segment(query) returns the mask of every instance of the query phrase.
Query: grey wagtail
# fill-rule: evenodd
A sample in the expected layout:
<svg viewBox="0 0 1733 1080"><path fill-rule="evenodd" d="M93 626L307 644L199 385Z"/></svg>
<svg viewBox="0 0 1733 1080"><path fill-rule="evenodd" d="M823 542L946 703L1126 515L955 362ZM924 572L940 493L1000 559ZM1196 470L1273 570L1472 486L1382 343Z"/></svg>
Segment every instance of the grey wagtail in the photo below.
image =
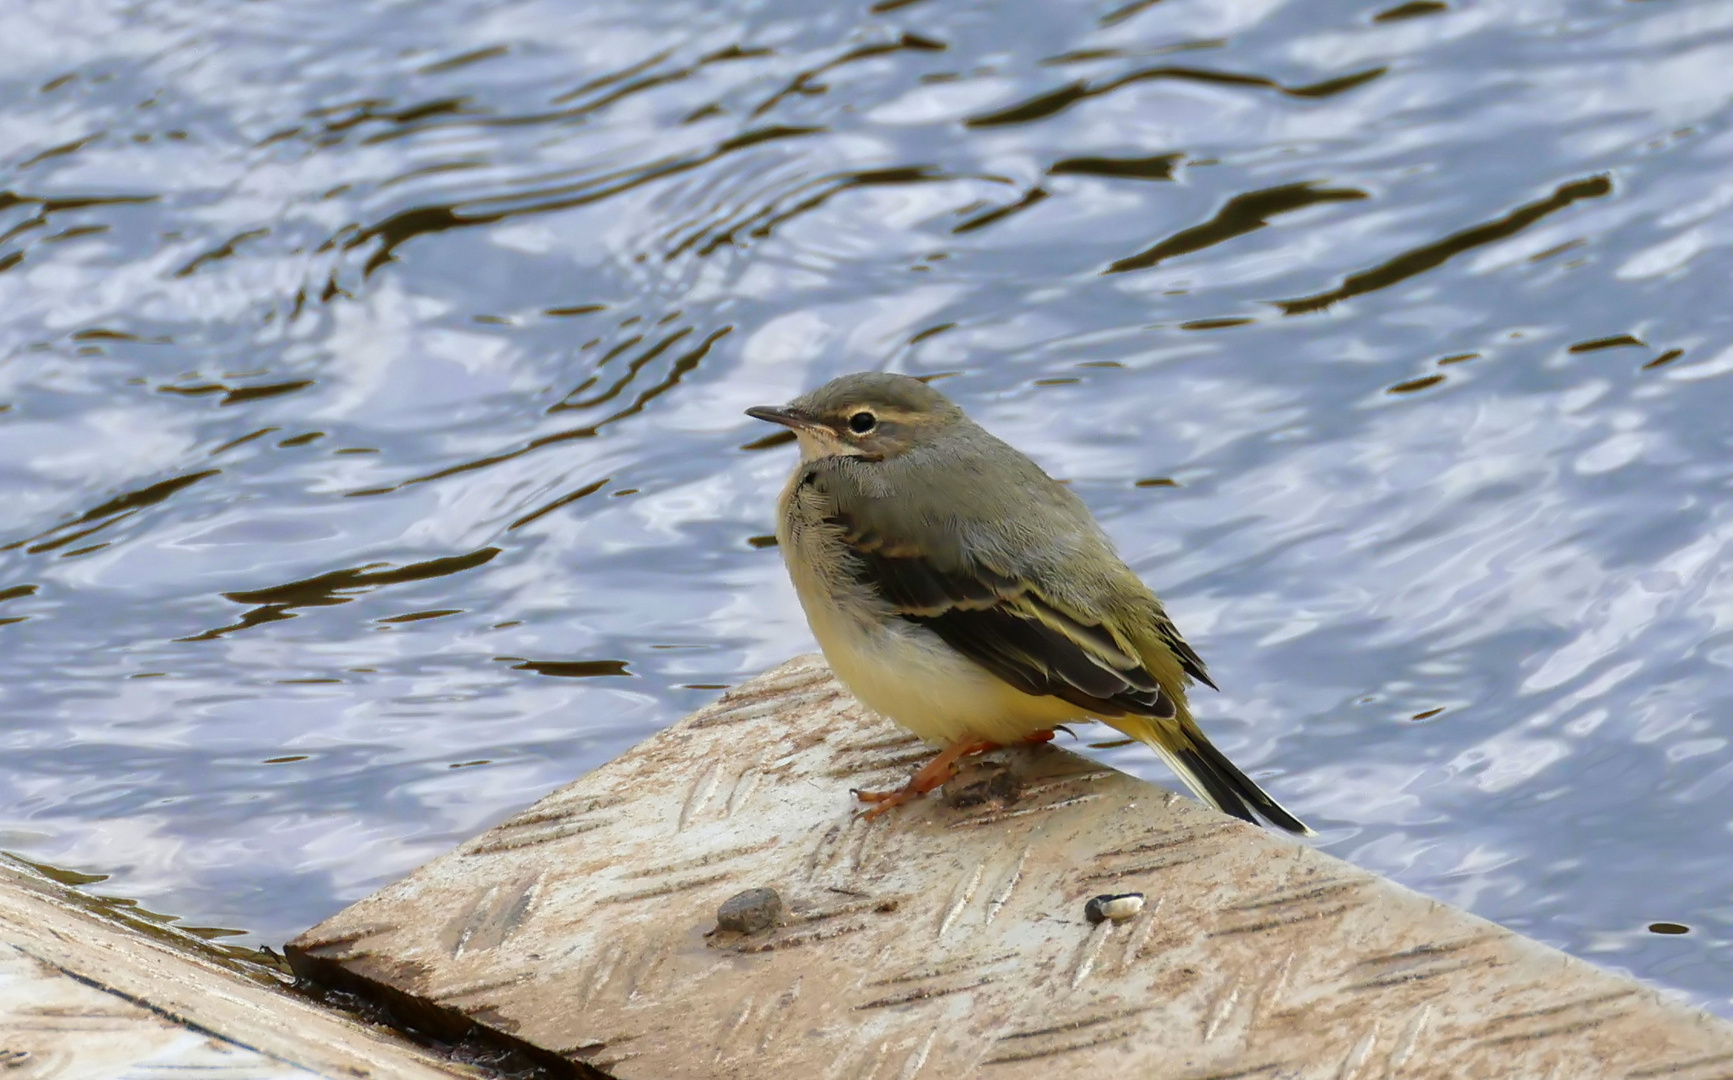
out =
<svg viewBox="0 0 1733 1080"><path fill-rule="evenodd" d="M810 626L834 672L862 703L943 751L898 791L855 793L877 814L934 790L956 774L960 758L1011 743L1048 741L1064 723L1096 718L1154 749L1199 797L1227 814L1308 835L1312 831L1236 767L1206 738L1189 713L1184 689L1193 679L1214 687L1202 661L1171 622L1159 600L1121 559L1083 502L1018 451L974 423L946 397L917 379L891 373L845 375L781 407L751 407L746 414L792 429L802 457L779 500L777 539Z"/></svg>

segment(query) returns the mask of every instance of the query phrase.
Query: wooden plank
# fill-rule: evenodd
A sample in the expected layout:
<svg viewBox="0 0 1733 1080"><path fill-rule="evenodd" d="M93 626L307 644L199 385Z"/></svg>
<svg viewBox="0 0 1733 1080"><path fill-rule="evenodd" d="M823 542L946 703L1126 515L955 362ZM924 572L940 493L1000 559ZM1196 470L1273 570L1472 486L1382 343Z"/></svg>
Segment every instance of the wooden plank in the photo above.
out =
<svg viewBox="0 0 1733 1080"><path fill-rule="evenodd" d="M129 1077L139 1080L196 1074L216 1080L355 1080L359 1077L440 1080L476 1076L475 1071L452 1066L400 1040L224 965L195 939L166 927L132 925L104 915L100 904L17 863L0 858L0 1076L13 1080Z"/></svg>
<svg viewBox="0 0 1733 1080"><path fill-rule="evenodd" d="M226 1041L199 1033L126 999L88 985L10 945L0 944L0 1075L12 1080L73 1080L153 1076L190 1070L221 1080L314 1080L315 1074Z"/></svg>
<svg viewBox="0 0 1733 1080"><path fill-rule="evenodd" d="M572 1062L569 1074L643 1080L746 1076L850 1080L1077 1078L1240 1078L1519 1077L1723 1080L1733 1076L1733 1026L1277 835L1235 821L1143 782L1054 748L1008 750L947 787L950 793L869 823L858 816L848 788L898 784L928 751L854 703L812 656L782 666L298 938L289 948L297 971L416 1007L424 1021L478 1026ZM753 934L715 930L720 903L756 886L776 889L787 909L780 925ZM1097 893L1143 892L1143 910L1126 922L1088 922L1084 906Z"/></svg>

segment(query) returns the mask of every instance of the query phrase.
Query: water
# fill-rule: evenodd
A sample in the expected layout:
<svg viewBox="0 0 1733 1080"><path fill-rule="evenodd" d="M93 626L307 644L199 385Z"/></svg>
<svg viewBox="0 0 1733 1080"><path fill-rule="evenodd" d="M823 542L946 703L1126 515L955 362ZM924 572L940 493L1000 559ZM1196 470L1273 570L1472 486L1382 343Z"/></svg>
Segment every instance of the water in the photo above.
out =
<svg viewBox="0 0 1733 1080"><path fill-rule="evenodd" d="M0 598L0 847L92 874L147 906L275 944L811 643L771 546L771 503L793 454L740 412L861 367L931 374L978 418L1073 484L1168 603L1224 689L1197 702L1221 745L1322 831L1327 851L1733 1015L1733 746L1731 313L1733 4L1708 0L1435 2L739 2L31 0L0 5ZM1165 780L1149 753L1101 751L1116 766Z"/></svg>

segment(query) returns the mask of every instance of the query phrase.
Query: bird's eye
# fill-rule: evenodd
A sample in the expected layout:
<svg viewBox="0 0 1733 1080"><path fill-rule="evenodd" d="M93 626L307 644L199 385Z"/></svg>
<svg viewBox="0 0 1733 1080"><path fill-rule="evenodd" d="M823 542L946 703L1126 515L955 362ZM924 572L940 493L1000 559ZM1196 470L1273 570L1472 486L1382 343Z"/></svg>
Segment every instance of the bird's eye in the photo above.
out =
<svg viewBox="0 0 1733 1080"><path fill-rule="evenodd" d="M849 426L854 433L861 434L869 433L876 425L876 417L869 411L860 411L852 415L849 419Z"/></svg>

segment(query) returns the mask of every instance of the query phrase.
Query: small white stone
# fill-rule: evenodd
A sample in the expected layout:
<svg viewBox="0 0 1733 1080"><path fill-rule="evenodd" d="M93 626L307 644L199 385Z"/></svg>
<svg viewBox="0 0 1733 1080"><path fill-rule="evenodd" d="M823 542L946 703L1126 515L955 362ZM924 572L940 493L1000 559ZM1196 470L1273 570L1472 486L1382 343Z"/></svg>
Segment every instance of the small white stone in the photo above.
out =
<svg viewBox="0 0 1733 1080"><path fill-rule="evenodd" d="M1093 898L1087 903L1085 915L1092 924L1110 920L1116 922L1122 921L1135 917L1144 907L1144 896L1140 893L1102 895Z"/></svg>

